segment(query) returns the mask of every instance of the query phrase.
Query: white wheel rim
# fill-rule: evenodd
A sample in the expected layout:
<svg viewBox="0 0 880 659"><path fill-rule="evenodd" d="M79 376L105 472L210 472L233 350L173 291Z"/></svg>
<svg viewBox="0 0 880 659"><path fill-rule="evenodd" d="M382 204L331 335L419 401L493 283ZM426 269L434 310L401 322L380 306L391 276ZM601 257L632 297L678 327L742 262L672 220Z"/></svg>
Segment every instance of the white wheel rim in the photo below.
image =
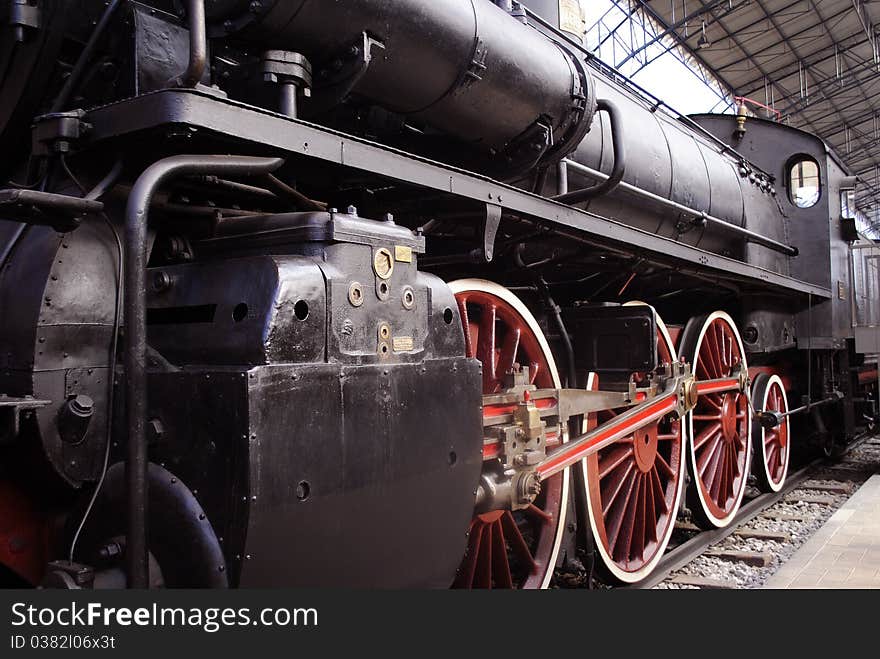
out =
<svg viewBox="0 0 880 659"><path fill-rule="evenodd" d="M674 520L669 524L662 537L658 539L658 546L653 557L638 570L623 570L616 562L599 539L600 531L592 511L594 503L588 481L588 464L586 458L579 463L583 479L585 500L587 504L587 513L596 547L604 566L613 577L623 583L635 583L644 579L651 573L662 558L674 529ZM670 514L674 516L679 507L683 490L684 474L686 467L685 457L682 453L679 463L676 488ZM670 350L671 358L677 362L678 356L667 327L661 317L655 312L657 326ZM681 422L681 450L684 451L687 442L686 431L686 424ZM593 389L596 374L590 373L588 377L587 389ZM651 306L637 301L630 301L623 306L638 305ZM582 429L586 432L586 420Z"/></svg>
<svg viewBox="0 0 880 659"><path fill-rule="evenodd" d="M741 482L735 501L729 513L721 518L711 512L710 507L699 484L694 481L693 486L699 498L703 512L712 524L719 528L726 526L732 521L739 509L746 488L752 453L752 441L746 441L746 454ZM724 311L715 311L708 316L702 325L691 356L691 366L696 370L696 360L707 330L716 319L721 319L730 327L737 342L743 368L748 368L743 344L736 325L731 317ZM694 434L693 417L694 412L690 411L687 416L688 436L688 459L695 481L698 477L698 470L695 453L693 449ZM751 404L747 404L746 432L751 432L752 416ZM748 390L742 393L749 396Z"/></svg>
<svg viewBox="0 0 880 659"><path fill-rule="evenodd" d="M556 388L561 388L561 383L553 354L544 335L530 311L520 299L505 287L490 281L476 278L453 280L447 284L455 295L471 291L485 293L498 298L513 308L534 335L547 361L553 383ZM549 555L548 567L540 585L540 589L546 589L551 581L562 543L568 506L569 488L569 470L565 469L562 474L562 483L558 519L551 551ZM568 433L563 423L562 434L562 442L568 442Z"/></svg>
<svg viewBox="0 0 880 659"><path fill-rule="evenodd" d="M783 422L785 426L786 438L783 463L784 467L778 483L775 482L769 470L769 458L766 443L766 429L760 425L760 445L762 449L762 455L761 468L765 477L765 481L769 489L773 492L779 492L785 484L790 460L791 439L790 424L790 417L785 416ZM770 393L775 384L779 387L784 405L784 410L778 410L785 413L789 410L785 388L780 377L774 374L769 377L760 396L761 410L766 410Z"/></svg>

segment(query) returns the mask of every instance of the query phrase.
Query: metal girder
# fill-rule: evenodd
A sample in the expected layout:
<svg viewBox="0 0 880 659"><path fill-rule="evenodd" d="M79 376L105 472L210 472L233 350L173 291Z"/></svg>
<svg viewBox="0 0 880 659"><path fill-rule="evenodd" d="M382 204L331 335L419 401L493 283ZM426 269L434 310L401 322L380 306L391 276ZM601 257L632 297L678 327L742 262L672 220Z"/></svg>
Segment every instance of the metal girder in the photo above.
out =
<svg viewBox="0 0 880 659"><path fill-rule="evenodd" d="M826 62L835 57L834 52L815 59L810 58L816 54L828 52L827 47L821 46L805 57L803 64L808 67L815 67ZM798 62L787 62L778 68L768 72L770 76L775 78L786 77L797 74L798 67ZM761 78L755 78L739 85L739 89L745 92L752 89L760 89L763 85L763 77ZM839 50L839 54L845 56L852 50L868 43L867 39L860 39L860 40L850 44ZM765 50L753 52L753 57L763 53ZM840 12L827 20L832 20L840 15L844 12ZM810 29L821 26L821 22L814 26ZM795 67L789 72L783 73L791 67Z"/></svg>
<svg viewBox="0 0 880 659"><path fill-rule="evenodd" d="M568 206L477 174L445 165L398 150L194 89L167 89L96 108L88 113L87 120L93 127L86 139L91 143L107 141L135 133L184 125L196 131L233 137L243 144L321 160L365 171L382 177L480 202L497 204L506 213L552 227L558 232L578 240L629 253L637 253L654 262L675 267L684 272L697 271L720 278L744 281L765 287L774 287L824 298L830 297L830 290L625 225L583 210Z"/></svg>
<svg viewBox="0 0 880 659"><path fill-rule="evenodd" d="M756 0L736 5L743 14L718 16L718 7L710 0L698 0L695 12L722 32L723 36L743 54L731 60L730 50L691 50L693 55L739 95L750 96L769 86L774 91L773 106L781 111L787 123L800 126L833 144L843 162L855 170L880 163L877 137L873 129L861 130L879 112L874 85L880 77L880 53L877 27L872 24L864 0L848 0L829 7L810 0L803 7L815 17L811 19L804 14L792 18L789 13L800 4L787 0ZM674 9L661 3L652 3L651 8L642 6L686 46L688 37L678 33ZM778 39L769 45L766 37L749 34L750 29L765 22L778 34ZM880 193L874 185L864 184L859 199L864 201L866 192L876 201L880 199ZM840 63L835 74L819 69L833 66L835 60ZM769 57L783 43L786 52ZM847 140L842 144L839 134L842 129L847 131ZM815 42L804 43L805 36L816 36ZM749 70L738 70L745 62L751 65ZM786 87L794 79L795 90Z"/></svg>

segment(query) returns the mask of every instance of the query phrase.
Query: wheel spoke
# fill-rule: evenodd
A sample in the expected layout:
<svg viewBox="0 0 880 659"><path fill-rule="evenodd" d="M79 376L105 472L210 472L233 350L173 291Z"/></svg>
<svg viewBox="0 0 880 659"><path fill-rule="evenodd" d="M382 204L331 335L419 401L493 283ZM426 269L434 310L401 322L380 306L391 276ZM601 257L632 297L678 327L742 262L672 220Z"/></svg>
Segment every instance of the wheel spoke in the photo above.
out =
<svg viewBox="0 0 880 659"><path fill-rule="evenodd" d="M495 511L474 517L466 554L460 567L456 585L479 587L544 587L549 583L562 536L558 531L567 505L566 474L559 474L544 482L541 492L529 507L517 513ZM507 290L488 282L451 282L460 312L467 356L478 359L482 366L483 394L500 392L504 375L519 364L529 369L529 379L537 388L548 389L560 387L553 360L539 326L526 307ZM548 446L561 443L562 433L547 429Z"/></svg>
<svg viewBox="0 0 880 659"><path fill-rule="evenodd" d="M669 512L669 509L665 499L665 492L656 465L651 471L651 479L654 492L654 499L658 509L658 513L662 515Z"/></svg>
<svg viewBox="0 0 880 659"><path fill-rule="evenodd" d="M716 503L723 504L728 498L729 486L731 482L731 455L732 447L728 444L724 444L722 454L719 463L718 486L718 490L715 496Z"/></svg>
<svg viewBox="0 0 880 659"><path fill-rule="evenodd" d="M724 370L724 365L721 358L723 351L723 338L720 346L717 333L709 331L704 338L704 344L700 351L700 358L706 360L711 369L712 377L715 378L722 377Z"/></svg>
<svg viewBox="0 0 880 659"><path fill-rule="evenodd" d="M723 472L723 468L726 448L723 442L720 442L715 446L719 449L713 453L714 457L709 466L707 482L710 484L710 495L715 502L720 501L720 497Z"/></svg>
<svg viewBox="0 0 880 659"><path fill-rule="evenodd" d="M619 496L622 490L624 485L627 481L635 468L635 463L629 462L618 478L606 480L611 482L607 487L604 483L602 487L603 515L607 516L612 506Z"/></svg>
<svg viewBox="0 0 880 659"><path fill-rule="evenodd" d="M710 373L707 369L706 364L706 360L702 359L698 359L696 363L695 370L698 379L709 380L714 379L714 375Z"/></svg>
<svg viewBox="0 0 880 659"><path fill-rule="evenodd" d="M649 484L650 474L645 474L642 478L644 484L642 488L644 500L643 513L645 522L644 541L645 545L650 540L657 541L656 510L652 483Z"/></svg>
<svg viewBox="0 0 880 659"><path fill-rule="evenodd" d="M625 495L620 504L613 507L608 516L608 520L606 520L606 526L609 543L612 550L616 550L618 539L633 493L636 478L635 474L631 474L627 480L624 489ZM615 559L617 557L615 551Z"/></svg>
<svg viewBox="0 0 880 659"><path fill-rule="evenodd" d="M505 511L501 518L501 522L505 533L505 538L513 553L517 556L520 561L529 565L531 573L537 570L537 565L527 543L517 525L515 519L510 511Z"/></svg>
<svg viewBox="0 0 880 659"><path fill-rule="evenodd" d="M628 557L641 557L643 553L646 542L645 532L646 528L647 507L646 502L646 494L647 484L642 474L638 476L637 493L637 497L635 500L635 505L632 536L628 553Z"/></svg>
<svg viewBox="0 0 880 659"><path fill-rule="evenodd" d="M700 475L704 476L710 464L714 465L717 461L719 451L724 442L722 438L719 435L713 442L711 446L701 454L697 461L697 467ZM712 478L708 478L707 481L711 482Z"/></svg>
<svg viewBox="0 0 880 659"><path fill-rule="evenodd" d="M730 370L735 366L736 362L735 346L736 340L732 333L726 328L724 329L727 339L727 365Z"/></svg>
<svg viewBox="0 0 880 659"><path fill-rule="evenodd" d="M531 504L524 510L532 516L540 520L542 523L547 524L553 521L553 516L549 514L534 504Z"/></svg>
<svg viewBox="0 0 880 659"><path fill-rule="evenodd" d="M490 305L482 307L482 315L480 320L477 353L477 358L481 361L483 369L483 383L484 391L492 393L496 390L497 382L495 362L496 330L497 311L495 305Z"/></svg>
<svg viewBox="0 0 880 659"><path fill-rule="evenodd" d="M668 478L675 478L677 475L670 465L663 456L658 453L655 459L655 465L657 466L665 472Z"/></svg>
<svg viewBox="0 0 880 659"><path fill-rule="evenodd" d="M492 588L491 574L492 566L492 554L493 548L491 528L491 524L484 524L481 528L480 554L477 562L476 579L479 588Z"/></svg>
<svg viewBox="0 0 880 659"><path fill-rule="evenodd" d="M705 403L714 408L720 413L722 409L722 404L720 400L720 394L707 394L699 397L698 402Z"/></svg>
<svg viewBox="0 0 880 659"><path fill-rule="evenodd" d="M494 553L493 551L493 572L495 584L503 588L513 588L513 583L512 576L507 556L507 548L501 522L492 523Z"/></svg>
<svg viewBox="0 0 880 659"><path fill-rule="evenodd" d="M600 457L600 468L599 477L600 481L604 479L613 471L622 464L634 457L634 451L632 446L617 446L615 445L607 456Z"/></svg>
<svg viewBox="0 0 880 659"><path fill-rule="evenodd" d="M466 348L466 354L468 358L476 358L476 343L473 335L475 330L470 321L465 297L459 297L458 302L459 310L463 325Z"/></svg>
<svg viewBox="0 0 880 659"><path fill-rule="evenodd" d="M721 423L714 423L706 426L695 438L693 444L693 448L695 452L699 452L703 445L721 434Z"/></svg>
<svg viewBox="0 0 880 659"><path fill-rule="evenodd" d="M621 550L618 556L620 560L629 560L631 553L631 549L638 505L638 500L640 488L640 481L636 477L633 486L633 494L629 499L620 532L623 534ZM618 536L618 543L620 540L620 536ZM615 542L615 549L617 547Z"/></svg>
<svg viewBox="0 0 880 659"><path fill-rule="evenodd" d="M778 461L777 457L779 452L778 446L775 444L771 444L766 447L766 461L768 468L768 473L772 476L774 475Z"/></svg>

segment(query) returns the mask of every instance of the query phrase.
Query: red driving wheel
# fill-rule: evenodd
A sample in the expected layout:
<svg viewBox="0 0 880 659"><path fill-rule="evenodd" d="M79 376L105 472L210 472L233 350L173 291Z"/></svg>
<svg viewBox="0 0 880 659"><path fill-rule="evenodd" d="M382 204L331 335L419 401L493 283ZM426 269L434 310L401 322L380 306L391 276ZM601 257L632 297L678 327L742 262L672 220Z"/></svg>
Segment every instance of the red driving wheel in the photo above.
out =
<svg viewBox="0 0 880 659"><path fill-rule="evenodd" d="M474 516L470 526L467 549L453 586L468 588L546 588L552 577L562 538L568 493L568 470L542 482L542 491L534 504L521 511L494 511ZM487 394L498 392L502 386L504 374L517 364L528 368L531 382L540 388L560 388L560 380L550 349L535 319L522 302L506 288L485 280L467 279L453 282L449 285L455 293L464 327L467 355L482 362L483 392ZM558 445L565 439L559 429L547 429L547 449ZM486 449L483 463L489 468L498 457ZM499 411L486 409L483 414L494 415Z"/></svg>
<svg viewBox="0 0 880 659"><path fill-rule="evenodd" d="M752 429L752 437L754 454L753 467L760 489L766 492L777 492L781 490L787 477L790 454L790 430L789 417L785 416L780 424L772 429L764 428L760 423L754 422ZM764 411L773 411L785 414L789 410L785 391L781 378L777 375L769 375L762 373L755 378L752 391L752 399L757 408Z"/></svg>
<svg viewBox="0 0 880 659"><path fill-rule="evenodd" d="M688 493L689 505L698 524L707 528L722 528L731 522L739 508L746 488L751 448L750 438L752 413L748 393L736 390L698 395L696 407L688 414L688 467L692 483ZM684 330L681 341L681 352L691 363L697 381L729 377L740 364L747 369L743 345L733 320L726 312L717 311L705 316L691 319Z"/></svg>
<svg viewBox="0 0 880 659"><path fill-rule="evenodd" d="M582 462L589 518L598 553L604 569L612 578L625 583L638 582L650 574L661 558L673 531L684 479L684 438L682 421L671 415L637 430ZM658 363L672 363L677 361L675 349L663 321L658 317ZM617 413L610 411L598 414L599 423L612 419Z"/></svg>

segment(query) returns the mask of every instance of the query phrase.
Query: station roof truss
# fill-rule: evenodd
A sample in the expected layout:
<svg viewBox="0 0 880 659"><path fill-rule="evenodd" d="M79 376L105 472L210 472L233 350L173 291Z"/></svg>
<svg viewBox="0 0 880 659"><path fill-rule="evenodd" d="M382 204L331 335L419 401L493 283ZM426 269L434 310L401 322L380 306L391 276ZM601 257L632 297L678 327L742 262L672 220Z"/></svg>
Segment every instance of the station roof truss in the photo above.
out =
<svg viewBox="0 0 880 659"><path fill-rule="evenodd" d="M716 81L727 101L721 104L733 109L735 97L745 97L771 109L749 104L756 115L777 119L787 124L819 135L860 180L856 204L872 224L880 226L880 0L611 0L627 19L606 29L599 41L614 41L614 65L629 63L628 72L647 65L661 52L670 52L690 66L709 84ZM607 47L601 57L607 58Z"/></svg>

